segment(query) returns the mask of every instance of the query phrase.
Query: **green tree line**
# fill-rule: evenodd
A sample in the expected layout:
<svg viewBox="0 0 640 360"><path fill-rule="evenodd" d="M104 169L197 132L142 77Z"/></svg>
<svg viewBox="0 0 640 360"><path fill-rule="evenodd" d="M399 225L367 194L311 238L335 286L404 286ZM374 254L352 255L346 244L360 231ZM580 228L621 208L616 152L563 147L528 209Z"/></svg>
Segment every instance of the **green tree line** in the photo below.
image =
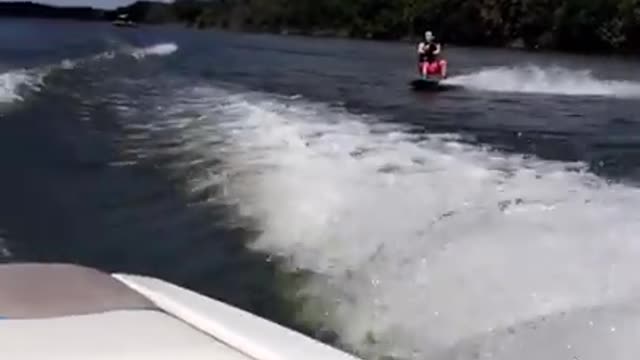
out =
<svg viewBox="0 0 640 360"><path fill-rule="evenodd" d="M173 6L175 18L199 28L216 27L240 30L282 32L313 35L329 35L378 39L414 39L428 29L434 31L443 42L469 45L519 46L529 48L546 48L576 51L609 51L616 50L635 51L640 49L640 0L210 0L176 0Z"/></svg>

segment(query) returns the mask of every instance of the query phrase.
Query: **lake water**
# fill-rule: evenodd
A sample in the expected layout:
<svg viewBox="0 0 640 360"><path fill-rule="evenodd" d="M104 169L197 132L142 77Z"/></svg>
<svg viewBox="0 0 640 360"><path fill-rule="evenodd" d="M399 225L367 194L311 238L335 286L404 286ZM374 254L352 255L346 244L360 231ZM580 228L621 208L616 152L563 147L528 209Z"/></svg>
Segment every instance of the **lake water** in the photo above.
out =
<svg viewBox="0 0 640 360"><path fill-rule="evenodd" d="M231 303L371 359L636 359L640 332L640 213L640 117L640 62L630 59L445 47L451 70L448 91L413 93L407 84L416 74L414 48L408 44L192 31L176 27L115 28L105 24L0 19L0 259L5 262L32 261L74 262L106 270L154 275Z"/></svg>

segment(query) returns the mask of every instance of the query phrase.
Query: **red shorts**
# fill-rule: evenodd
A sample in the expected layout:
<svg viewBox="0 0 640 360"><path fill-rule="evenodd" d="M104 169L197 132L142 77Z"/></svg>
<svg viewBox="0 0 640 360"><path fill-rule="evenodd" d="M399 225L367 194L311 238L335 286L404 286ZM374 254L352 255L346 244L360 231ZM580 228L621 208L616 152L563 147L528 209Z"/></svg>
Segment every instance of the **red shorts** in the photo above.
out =
<svg viewBox="0 0 640 360"><path fill-rule="evenodd" d="M447 65L446 60L440 60L429 63L430 62L423 62L421 65L421 73L424 75L441 75L441 76L446 74L446 67Z"/></svg>

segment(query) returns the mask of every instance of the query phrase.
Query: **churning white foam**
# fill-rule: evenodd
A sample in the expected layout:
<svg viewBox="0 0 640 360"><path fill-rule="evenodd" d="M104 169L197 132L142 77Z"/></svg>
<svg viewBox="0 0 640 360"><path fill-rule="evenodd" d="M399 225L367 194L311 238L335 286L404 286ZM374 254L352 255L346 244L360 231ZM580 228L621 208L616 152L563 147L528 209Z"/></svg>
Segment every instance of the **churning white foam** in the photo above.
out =
<svg viewBox="0 0 640 360"><path fill-rule="evenodd" d="M15 70L4 73L0 73L0 103L9 103L14 101L23 99L21 92L27 88L36 90L41 83L43 74L36 72L38 71L19 70Z"/></svg>
<svg viewBox="0 0 640 360"><path fill-rule="evenodd" d="M147 56L153 55L154 56L164 56L169 55L177 51L178 47L175 43L163 43L147 47L135 49L131 53L132 56L138 59L141 59Z"/></svg>
<svg viewBox="0 0 640 360"><path fill-rule="evenodd" d="M313 300L308 307L340 334L342 340L371 358L386 355L409 359L519 358L505 356L493 333L560 314L621 303L640 295L640 215L640 190L608 182L586 171L581 164L548 161L507 154L463 143L455 136L411 135L406 128L373 122L326 106L262 95L235 95L219 89L200 88L184 92L163 115L166 121L141 130L153 132L165 141L162 150L178 155L177 169L190 175L191 190L212 193L211 201L232 205L241 218L250 219L261 233L251 247L285 258L290 269L303 269L313 274L302 292ZM576 330L575 326L589 326L590 312L575 315L570 326L540 327L554 344L535 345L540 338L522 331L519 339L531 349L522 359L573 358L567 355L584 353L589 347L607 351L635 346L640 327L627 327L626 335L613 342ZM609 333L611 327L621 329L621 318L601 315L595 325L599 330L605 325L609 336L622 336L622 332ZM494 347L490 356L478 355L468 341L485 337ZM517 354L522 347L514 347L509 354Z"/></svg>
<svg viewBox="0 0 640 360"><path fill-rule="evenodd" d="M6 239L6 234L1 228L0 230L0 259L7 258L5 259L11 258L12 254L8 246Z"/></svg>
<svg viewBox="0 0 640 360"><path fill-rule="evenodd" d="M597 78L589 71L583 71L571 70L559 67L543 68L535 66L518 66L514 67L505 67L491 68L466 75L456 76L446 81L453 85L459 85L469 88L489 91L572 95L626 97L640 97L640 83L629 81L602 80Z"/></svg>
<svg viewBox="0 0 640 360"><path fill-rule="evenodd" d="M90 61L113 60L118 55L131 56L139 60L147 57L148 56L166 56L172 54L178 50L178 46L174 43L161 43L144 47L121 46L115 50L113 49L102 52L87 58L76 59L70 62L71 66L66 67L71 68L81 63ZM64 61L69 62L69 59Z"/></svg>
<svg viewBox="0 0 640 360"><path fill-rule="evenodd" d="M18 85L25 81L24 77L19 73L14 73L11 72L7 73L0 74L0 102L10 102L19 98L17 93L17 89Z"/></svg>
<svg viewBox="0 0 640 360"><path fill-rule="evenodd" d="M64 59L58 63L30 69L24 69L14 70L0 74L0 103L9 103L18 100L23 100L25 90L39 90L42 86L44 77L52 71L59 69L64 70L72 70L81 65L85 65L94 61L108 60L112 60L119 54L123 54L126 56L132 56L137 59L142 59L150 55L159 56L165 56L174 53L178 48L176 44L172 43L163 43L146 47L129 49L122 51L109 50L89 57L72 59Z"/></svg>
<svg viewBox="0 0 640 360"><path fill-rule="evenodd" d="M74 60L67 59L63 60L59 65L60 68L66 70L71 70L82 64L90 63L94 61L113 60L118 55L131 56L139 60L147 57L148 56L166 56L172 54L179 49L175 43L161 43L159 44L153 45L146 47L134 47L126 46L116 50L108 50L88 57L73 59Z"/></svg>

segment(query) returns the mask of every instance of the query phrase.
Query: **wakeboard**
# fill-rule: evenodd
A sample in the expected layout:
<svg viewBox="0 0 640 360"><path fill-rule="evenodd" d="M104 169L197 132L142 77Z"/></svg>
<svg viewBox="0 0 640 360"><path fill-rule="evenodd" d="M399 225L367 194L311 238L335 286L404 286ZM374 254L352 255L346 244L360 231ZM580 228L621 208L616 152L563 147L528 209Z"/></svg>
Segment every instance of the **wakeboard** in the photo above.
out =
<svg viewBox="0 0 640 360"><path fill-rule="evenodd" d="M410 82L410 86L415 90L419 91L438 90L441 85L440 80L441 79L429 78L417 78L419 79L415 79Z"/></svg>

